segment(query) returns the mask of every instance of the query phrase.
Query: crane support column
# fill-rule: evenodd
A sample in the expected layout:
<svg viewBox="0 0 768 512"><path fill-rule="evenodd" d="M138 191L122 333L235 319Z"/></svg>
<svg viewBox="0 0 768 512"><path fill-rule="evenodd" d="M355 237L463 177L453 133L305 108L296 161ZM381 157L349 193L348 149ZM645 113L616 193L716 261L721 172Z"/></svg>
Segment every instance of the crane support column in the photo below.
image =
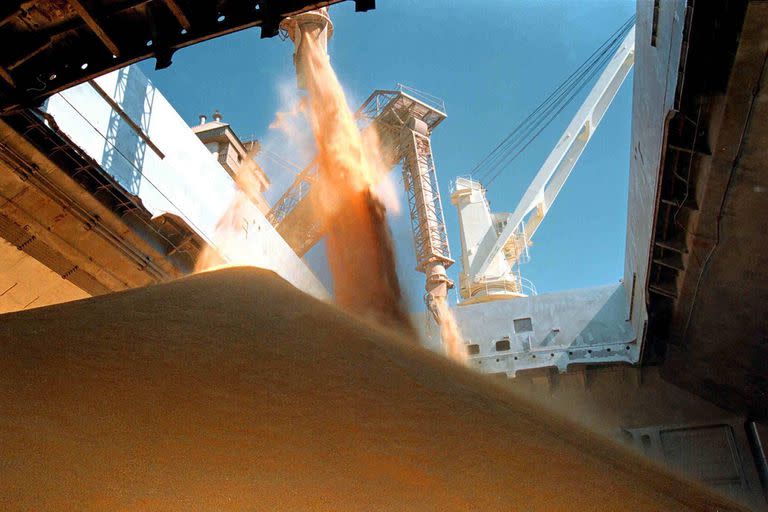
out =
<svg viewBox="0 0 768 512"><path fill-rule="evenodd" d="M403 161L402 170L415 244L417 264L416 270L426 274L426 300L429 307L435 297L447 297L447 290L453 287L452 281L447 277L446 268L452 264L447 235L427 124L421 119L410 117L402 128L400 146Z"/></svg>

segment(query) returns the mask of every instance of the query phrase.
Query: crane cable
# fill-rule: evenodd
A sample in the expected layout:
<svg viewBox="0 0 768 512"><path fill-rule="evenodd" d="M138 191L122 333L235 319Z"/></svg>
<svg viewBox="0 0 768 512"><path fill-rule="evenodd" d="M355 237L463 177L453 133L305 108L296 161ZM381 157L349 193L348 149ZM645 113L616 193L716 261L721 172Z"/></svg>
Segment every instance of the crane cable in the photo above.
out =
<svg viewBox="0 0 768 512"><path fill-rule="evenodd" d="M626 21L604 42L531 113L486 156L472 168L471 173L480 173L481 180L489 179L486 185L491 184L540 134L575 98L603 69L635 22L634 14Z"/></svg>
<svg viewBox="0 0 768 512"><path fill-rule="evenodd" d="M618 45L634 23L634 16L628 20L562 83L522 122L488 155L474 168L472 172L479 170L485 165L484 174L489 175L498 168L504 157L526 140L537 127L546 122L545 126L567 105L600 70ZM556 115L551 116L554 110Z"/></svg>
<svg viewBox="0 0 768 512"><path fill-rule="evenodd" d="M488 180L488 184L492 183L510 163L516 159L551 123L597 75L611 57L612 52L608 52L590 67L594 69L586 75L584 80L565 95L563 101L555 104L546 111L545 115L535 122L525 133L525 137L520 140L514 145L510 149L495 166L489 169L489 173L493 173Z"/></svg>

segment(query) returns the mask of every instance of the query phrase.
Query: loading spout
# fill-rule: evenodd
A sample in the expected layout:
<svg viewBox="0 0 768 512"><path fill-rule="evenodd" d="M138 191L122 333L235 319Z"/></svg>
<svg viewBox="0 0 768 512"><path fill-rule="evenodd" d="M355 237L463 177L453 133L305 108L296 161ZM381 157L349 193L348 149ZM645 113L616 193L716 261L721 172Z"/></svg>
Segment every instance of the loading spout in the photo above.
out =
<svg viewBox="0 0 768 512"><path fill-rule="evenodd" d="M281 33L290 38L294 45L293 61L296 70L297 84L300 89L306 89L305 72L303 63L308 62L302 56L306 50L305 43L308 37L318 42L324 53L327 57L327 45L333 33L333 24L329 16L327 8L322 8L285 18L280 24Z"/></svg>
<svg viewBox="0 0 768 512"><path fill-rule="evenodd" d="M428 265L425 270L426 276L426 293L424 298L428 309L437 323L441 323L439 319L440 315L437 303L440 301L446 302L448 290L454 287L453 281L448 278L444 265L439 262L435 262Z"/></svg>

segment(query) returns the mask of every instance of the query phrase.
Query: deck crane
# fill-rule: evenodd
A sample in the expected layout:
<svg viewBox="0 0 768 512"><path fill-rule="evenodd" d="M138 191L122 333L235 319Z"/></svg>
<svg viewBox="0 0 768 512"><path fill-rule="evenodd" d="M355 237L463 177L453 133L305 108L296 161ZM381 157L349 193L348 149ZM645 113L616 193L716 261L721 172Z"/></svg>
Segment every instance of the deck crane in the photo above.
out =
<svg viewBox="0 0 768 512"><path fill-rule="evenodd" d="M375 90L356 112L362 130L376 129L380 141L382 152L390 166L401 164L403 181L408 201L416 252L417 270L426 275L425 300L435 316L434 297L446 297L448 289L453 287L453 282L447 277L446 269L455 262L451 258L431 144L431 133L446 117L444 104L441 100L411 88L399 84L394 90ZM318 242L324 233L315 213L312 184L318 174L317 162L313 161L303 170L273 207L267 217L298 255L302 256ZM302 39L308 37L322 38L325 44L334 30L325 8L288 18L280 26L295 44L294 62L300 61L299 54L302 50ZM300 88L305 84L302 71L297 66L297 80Z"/></svg>
<svg viewBox="0 0 768 512"><path fill-rule="evenodd" d="M453 183L451 201L458 208L462 248L462 268L459 281L459 291L464 303L470 303L524 296L526 295L519 267L520 262L527 257L531 239L546 215L632 67L634 62L635 30L632 26L554 148L539 170L517 206L512 213L491 213L482 184L471 178L459 178Z"/></svg>

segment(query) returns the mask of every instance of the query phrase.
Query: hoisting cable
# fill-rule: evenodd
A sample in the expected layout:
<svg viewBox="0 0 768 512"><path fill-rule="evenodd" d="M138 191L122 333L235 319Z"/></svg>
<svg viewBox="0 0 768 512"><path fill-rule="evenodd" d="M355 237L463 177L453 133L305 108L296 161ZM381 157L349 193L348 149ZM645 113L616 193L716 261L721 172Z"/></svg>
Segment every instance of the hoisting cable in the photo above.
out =
<svg viewBox="0 0 768 512"><path fill-rule="evenodd" d="M532 112L488 154L472 168L471 173L478 174L481 180L488 180L486 186L493 182L540 134L578 95L603 69L635 22L634 14L626 21L579 66Z"/></svg>

